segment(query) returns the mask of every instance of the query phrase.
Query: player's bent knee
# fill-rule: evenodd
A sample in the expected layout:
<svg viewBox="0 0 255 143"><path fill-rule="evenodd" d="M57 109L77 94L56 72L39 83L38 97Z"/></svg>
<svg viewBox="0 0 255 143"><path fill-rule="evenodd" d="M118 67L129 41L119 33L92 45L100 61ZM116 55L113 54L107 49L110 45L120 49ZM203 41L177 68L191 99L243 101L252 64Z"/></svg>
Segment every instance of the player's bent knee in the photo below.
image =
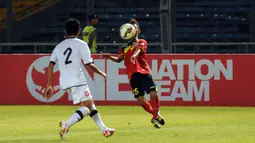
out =
<svg viewBox="0 0 255 143"><path fill-rule="evenodd" d="M144 101L139 101L139 103L142 107L143 106L147 103Z"/></svg>
<svg viewBox="0 0 255 143"><path fill-rule="evenodd" d="M83 101L79 104L81 104L81 106L83 106L87 107L90 111L91 113L93 111L92 104L93 104L92 100L86 100L88 101Z"/></svg>
<svg viewBox="0 0 255 143"><path fill-rule="evenodd" d="M90 112L88 108L86 107L83 107L79 108L76 112L80 117L79 121L80 120L81 120L85 117L83 116L87 116Z"/></svg>
<svg viewBox="0 0 255 143"><path fill-rule="evenodd" d="M141 96L137 98L138 101L141 106L145 105L146 104L146 100L144 96Z"/></svg>
<svg viewBox="0 0 255 143"><path fill-rule="evenodd" d="M92 110L97 110L96 106L93 102L92 106Z"/></svg>
<svg viewBox="0 0 255 143"><path fill-rule="evenodd" d="M157 96L157 91L151 91L150 94L150 96L155 97Z"/></svg>
<svg viewBox="0 0 255 143"><path fill-rule="evenodd" d="M98 113L98 111L97 110L93 110L93 112L92 110L89 116L92 117Z"/></svg>

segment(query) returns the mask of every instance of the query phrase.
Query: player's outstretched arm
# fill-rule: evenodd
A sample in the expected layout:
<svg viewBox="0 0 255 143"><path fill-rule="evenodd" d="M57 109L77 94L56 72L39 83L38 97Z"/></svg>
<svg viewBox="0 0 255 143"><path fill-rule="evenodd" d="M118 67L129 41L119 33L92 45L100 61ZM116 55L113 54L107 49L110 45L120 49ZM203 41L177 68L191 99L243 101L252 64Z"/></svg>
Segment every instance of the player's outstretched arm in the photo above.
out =
<svg viewBox="0 0 255 143"><path fill-rule="evenodd" d="M101 51L101 53L103 57L111 60L115 62L119 63L124 60L124 55L121 54L117 56L112 56L108 53L102 53Z"/></svg>
<svg viewBox="0 0 255 143"><path fill-rule="evenodd" d="M46 89L45 93L45 97L48 98L50 98L52 95L53 90L52 86L53 72L53 71L55 64L56 63L50 62L48 68L48 80Z"/></svg>
<svg viewBox="0 0 255 143"><path fill-rule="evenodd" d="M89 69L103 77L105 80L107 78L106 74L97 68L93 63L89 63L89 64L84 65L89 68Z"/></svg>

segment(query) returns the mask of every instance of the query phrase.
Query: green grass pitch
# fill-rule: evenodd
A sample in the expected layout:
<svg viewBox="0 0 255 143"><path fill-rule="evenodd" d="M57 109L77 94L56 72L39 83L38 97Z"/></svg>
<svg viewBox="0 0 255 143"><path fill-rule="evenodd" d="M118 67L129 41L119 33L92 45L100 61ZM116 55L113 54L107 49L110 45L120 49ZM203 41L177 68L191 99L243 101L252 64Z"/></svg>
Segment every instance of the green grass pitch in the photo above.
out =
<svg viewBox="0 0 255 143"><path fill-rule="evenodd" d="M67 136L66 140L62 141L59 137L59 129L58 125L59 121L68 119L71 114L77 109L77 106L0 106L0 143L255 143L255 108L227 107L161 107L161 112L166 121L166 125L160 129L154 129L150 122L151 116L143 111L142 108L135 106L123 107L125 106L98 106L98 109L106 125L116 129L116 133L110 138L106 138L105 139L93 121L88 117L72 127Z"/></svg>

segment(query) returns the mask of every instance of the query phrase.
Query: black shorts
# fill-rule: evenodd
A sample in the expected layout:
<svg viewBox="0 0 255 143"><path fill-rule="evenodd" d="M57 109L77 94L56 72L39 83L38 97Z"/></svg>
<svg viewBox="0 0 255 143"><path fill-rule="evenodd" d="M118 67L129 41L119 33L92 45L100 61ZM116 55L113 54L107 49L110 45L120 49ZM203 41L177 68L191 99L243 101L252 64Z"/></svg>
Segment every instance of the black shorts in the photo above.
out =
<svg viewBox="0 0 255 143"><path fill-rule="evenodd" d="M155 83L151 75L152 74L143 74L139 73L135 73L133 74L132 74L130 82L132 90L133 95L134 93L135 98L138 98L140 96L144 96L146 91L147 95L148 94L152 91L157 91L157 88Z"/></svg>

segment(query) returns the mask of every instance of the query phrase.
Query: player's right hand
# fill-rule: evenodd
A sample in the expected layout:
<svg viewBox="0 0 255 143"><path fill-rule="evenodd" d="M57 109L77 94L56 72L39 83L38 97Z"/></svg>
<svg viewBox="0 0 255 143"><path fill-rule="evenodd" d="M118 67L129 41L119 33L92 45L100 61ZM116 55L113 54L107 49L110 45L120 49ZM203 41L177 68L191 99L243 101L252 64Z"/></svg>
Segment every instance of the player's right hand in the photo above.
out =
<svg viewBox="0 0 255 143"><path fill-rule="evenodd" d="M100 52L103 57L109 59L110 59L111 55L108 53L106 53Z"/></svg>
<svg viewBox="0 0 255 143"><path fill-rule="evenodd" d="M44 97L48 99L47 100L52 97L53 93L53 89L52 86L47 86L46 90L45 91Z"/></svg>

